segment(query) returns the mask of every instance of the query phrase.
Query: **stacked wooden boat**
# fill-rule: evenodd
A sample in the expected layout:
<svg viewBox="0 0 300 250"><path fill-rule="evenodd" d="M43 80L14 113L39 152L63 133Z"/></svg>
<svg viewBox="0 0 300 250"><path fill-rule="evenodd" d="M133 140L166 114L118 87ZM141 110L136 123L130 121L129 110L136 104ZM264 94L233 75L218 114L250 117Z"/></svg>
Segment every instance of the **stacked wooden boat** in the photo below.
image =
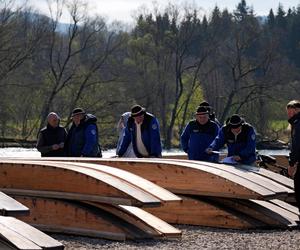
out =
<svg viewBox="0 0 300 250"><path fill-rule="evenodd" d="M148 208L144 209L170 223L178 223L229 228L285 228L295 226L298 220L299 212L295 207L286 202L294 201L293 180L264 169L250 166L233 166L195 161L171 159L106 159L84 158L61 158L60 161L73 161L79 164L86 162L98 165L99 169L104 164L130 172L149 180L154 183L182 197L182 203L169 203L159 207Z"/></svg>
<svg viewBox="0 0 300 250"><path fill-rule="evenodd" d="M144 207L160 206L165 203L178 203L182 200L172 193L140 177L125 171L106 166L83 163L76 164L68 162L40 161L21 160L1 160L0 165L0 189L31 209L30 216L16 216L20 219L42 230L50 232L59 232L105 238L117 240L165 237L180 237L181 232L169 224L139 208Z"/></svg>
<svg viewBox="0 0 300 250"><path fill-rule="evenodd" d="M12 196L31 209L31 216L17 216L21 219L43 230L76 234L120 240L161 237L180 237L181 232L167 223L186 224L241 229L270 228L289 228L297 225L299 213L298 209L288 203L294 200L293 181L290 179L265 169L249 166L233 166L180 159L167 159L73 158L61 158L7 159L0 160L0 187L2 191Z"/></svg>

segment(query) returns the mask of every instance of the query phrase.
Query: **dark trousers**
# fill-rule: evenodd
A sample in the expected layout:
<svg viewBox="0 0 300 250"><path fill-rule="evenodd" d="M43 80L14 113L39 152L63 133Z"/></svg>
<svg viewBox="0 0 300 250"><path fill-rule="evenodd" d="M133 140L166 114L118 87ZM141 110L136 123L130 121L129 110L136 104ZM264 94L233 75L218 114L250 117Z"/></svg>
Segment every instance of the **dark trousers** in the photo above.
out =
<svg viewBox="0 0 300 250"><path fill-rule="evenodd" d="M296 204L300 212L300 164L297 165L297 170L294 177L294 187L296 200Z"/></svg>

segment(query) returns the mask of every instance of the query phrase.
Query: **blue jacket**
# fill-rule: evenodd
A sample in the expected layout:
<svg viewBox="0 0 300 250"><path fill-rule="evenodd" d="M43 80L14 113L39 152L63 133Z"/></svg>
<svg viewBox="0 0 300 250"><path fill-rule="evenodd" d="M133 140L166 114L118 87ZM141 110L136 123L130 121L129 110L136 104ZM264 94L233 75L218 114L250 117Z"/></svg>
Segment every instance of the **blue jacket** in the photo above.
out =
<svg viewBox="0 0 300 250"><path fill-rule="evenodd" d="M161 157L162 148L161 145L159 126L158 120L150 113L145 113L143 122L141 126L141 135L143 143L149 154L149 157ZM127 149L131 141L133 146L136 157L143 157L138 151L137 147L136 138L136 126L133 118L131 116L128 120L123 137L121 145L117 153L119 156L123 156Z"/></svg>
<svg viewBox="0 0 300 250"><path fill-rule="evenodd" d="M67 139L67 148L66 146L68 156L76 157L83 156L88 157L92 157L101 156L101 151L100 147L98 143L98 131L96 123L97 119L93 114L87 114L83 120L82 119L78 126L72 125L69 131Z"/></svg>
<svg viewBox="0 0 300 250"><path fill-rule="evenodd" d="M235 135L231 131L230 126L226 125L222 127L219 131L218 135L209 147L214 150L218 150L224 146L224 144L227 144L228 150L228 156L233 156L235 155L240 156L241 160L240 163L245 164L253 164L256 160L256 135L254 130L252 126L245 122L242 126L242 130L240 134L239 133L235 139Z"/></svg>
<svg viewBox="0 0 300 250"><path fill-rule="evenodd" d="M205 151L209 146L218 134L219 126L214 122L210 120L204 125L199 124L196 120L193 120L188 123L181 135L181 145L183 150L188 154L188 159L193 160L210 161L214 162L218 160L218 155L208 155Z"/></svg>

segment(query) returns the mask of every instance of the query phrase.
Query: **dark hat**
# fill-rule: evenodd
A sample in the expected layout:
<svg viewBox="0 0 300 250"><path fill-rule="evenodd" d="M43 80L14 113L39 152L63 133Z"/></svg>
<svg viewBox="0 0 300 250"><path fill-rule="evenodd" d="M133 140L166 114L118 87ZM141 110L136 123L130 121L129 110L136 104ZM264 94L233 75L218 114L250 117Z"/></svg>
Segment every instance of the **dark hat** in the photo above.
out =
<svg viewBox="0 0 300 250"><path fill-rule="evenodd" d="M203 106L199 106L197 109L196 113L194 114L199 115L209 114L209 112L206 107Z"/></svg>
<svg viewBox="0 0 300 250"><path fill-rule="evenodd" d="M199 106L207 107L206 108L209 112L211 110L211 106L210 105L207 101L204 101L200 103Z"/></svg>
<svg viewBox="0 0 300 250"><path fill-rule="evenodd" d="M134 105L133 107L132 105L131 112L131 117L135 117L140 116L144 114L145 114L145 108L144 108L139 105Z"/></svg>
<svg viewBox="0 0 300 250"><path fill-rule="evenodd" d="M233 115L229 118L228 125L232 128L237 128L241 126L244 122L244 121L239 115L235 114Z"/></svg>
<svg viewBox="0 0 300 250"><path fill-rule="evenodd" d="M72 112L71 117L72 117L79 114L84 114L87 113L83 110L85 109L79 108L75 108Z"/></svg>

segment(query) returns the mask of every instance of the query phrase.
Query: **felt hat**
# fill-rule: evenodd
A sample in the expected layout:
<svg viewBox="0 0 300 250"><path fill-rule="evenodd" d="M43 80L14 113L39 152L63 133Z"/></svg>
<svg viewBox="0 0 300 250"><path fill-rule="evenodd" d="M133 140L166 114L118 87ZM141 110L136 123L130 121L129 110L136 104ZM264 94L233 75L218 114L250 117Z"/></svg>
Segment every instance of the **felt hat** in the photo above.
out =
<svg viewBox="0 0 300 250"><path fill-rule="evenodd" d="M133 107L132 105L131 112L131 117L135 117L140 116L144 114L145 114L145 108L144 108L139 105L134 105Z"/></svg>
<svg viewBox="0 0 300 250"><path fill-rule="evenodd" d="M228 125L232 128L237 128L241 126L244 122L244 121L239 115L235 114L233 115L229 118Z"/></svg>

